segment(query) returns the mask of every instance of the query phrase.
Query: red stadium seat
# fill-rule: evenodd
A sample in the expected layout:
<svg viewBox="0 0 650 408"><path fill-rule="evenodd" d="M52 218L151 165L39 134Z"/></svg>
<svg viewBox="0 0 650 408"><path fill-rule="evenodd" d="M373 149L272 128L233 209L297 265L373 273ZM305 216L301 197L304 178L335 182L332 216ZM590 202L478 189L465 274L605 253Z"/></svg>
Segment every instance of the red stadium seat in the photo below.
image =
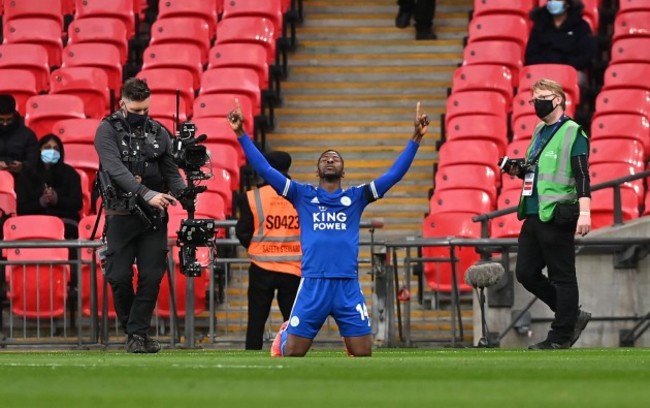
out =
<svg viewBox="0 0 650 408"><path fill-rule="evenodd" d="M463 65L495 65L499 67L505 67L510 70L512 77L512 87L518 87L519 72L523 65L523 54L524 50L517 44L512 42L491 40L492 41L482 41L479 43L469 43L465 48L463 54Z"/></svg>
<svg viewBox="0 0 650 408"><path fill-rule="evenodd" d="M225 220L226 206L221 195L216 192L205 191L197 198L196 213L196 218L208 218L221 220Z"/></svg>
<svg viewBox="0 0 650 408"><path fill-rule="evenodd" d="M472 43L495 40L506 41L512 42L518 45L522 51L525 50L526 45L529 35L529 25L523 17L507 14L476 16L469 22L469 36L468 43Z"/></svg>
<svg viewBox="0 0 650 408"><path fill-rule="evenodd" d="M512 141L525 140L531 140L535 128L541 121L534 113L530 114L519 115L517 119L513 122L512 129L513 134Z"/></svg>
<svg viewBox="0 0 650 408"><path fill-rule="evenodd" d="M509 108L503 95L496 92L484 91L469 91L465 92L454 92L448 97L446 102L445 125L448 130L451 120L458 117L470 117L478 114L495 116L498 120L506 120L506 115Z"/></svg>
<svg viewBox="0 0 650 408"><path fill-rule="evenodd" d="M36 87L38 92L48 91L49 87L50 68L48 62L48 56L47 49L41 45L23 43L21 44L6 44L0 45L0 69L18 69L28 71L32 73L36 80Z"/></svg>
<svg viewBox="0 0 650 408"><path fill-rule="evenodd" d="M452 95L458 92L475 91L494 91L500 93L505 98L506 112L510 111L513 94L512 75L510 70L504 66L492 65L468 65L457 68L454 72L452 83ZM501 112L501 106L494 106L493 110Z"/></svg>
<svg viewBox="0 0 650 408"><path fill-rule="evenodd" d="M438 168L435 175L434 192L453 189L476 189L484 191L489 195L492 202L496 202L497 192L497 186L496 175L493 169L489 166L474 164L459 164L457 165L449 165Z"/></svg>
<svg viewBox="0 0 650 408"><path fill-rule="evenodd" d="M74 67L92 67L101 69L106 73L109 89L112 91L115 98L119 98L122 82L122 65L120 59L120 51L115 45L98 43L81 43L66 46L63 52L63 68Z"/></svg>
<svg viewBox="0 0 650 408"><path fill-rule="evenodd" d="M173 260L173 278L176 310L177 316L181 318L185 317L187 313L186 304L187 299L186 282L186 276L181 273L177 246L170 252ZM199 277L194 277L194 315L198 315L206 310L206 288L208 280L208 272L204 269ZM168 276L164 276L161 282L158 298L155 310L156 315L163 318L169 318L171 314L170 289ZM210 262L209 253L209 249L204 247L199 247L196 252L197 260L201 263L206 265ZM175 219L170 219L168 231L171 234L169 238L176 238L176 229L172 228Z"/></svg>
<svg viewBox="0 0 650 408"><path fill-rule="evenodd" d="M508 238L517 237L520 233L522 221L518 220L516 212L495 218L491 222L491 237L496 238ZM521 193L521 188L517 189L503 190L499 195L497 202L497 209L500 210L518 206Z"/></svg>
<svg viewBox="0 0 650 408"><path fill-rule="evenodd" d="M238 99L241 107L244 119L244 128L249 135L254 135L254 125L253 104L251 100L248 96L241 94L215 94L199 95L194 102L194 107L193 109L194 115L193 119L196 123L199 118L226 118L227 114L234 108L234 99ZM199 131L202 133L206 133L207 131Z"/></svg>
<svg viewBox="0 0 650 408"><path fill-rule="evenodd" d="M650 48L650 37L641 37L639 38L626 38L620 39L614 42L611 49L611 57L610 64L629 63L639 63L650 64L650 55L648 51Z"/></svg>
<svg viewBox="0 0 650 408"><path fill-rule="evenodd" d="M516 140L509 144L506 150L506 155L510 158L525 158L527 150L530 144L530 140ZM511 176L506 173L501 173L501 191L514 190L520 191L523 183L522 179L517 178L519 177Z"/></svg>
<svg viewBox="0 0 650 408"><path fill-rule="evenodd" d="M97 153L93 144L85 143L66 143L65 148L65 162L78 170L84 171L87 175L89 180L94 180L99 167L99 159Z"/></svg>
<svg viewBox="0 0 650 408"><path fill-rule="evenodd" d="M613 40L614 43L621 39L630 37L635 38L650 37L650 10L646 11L636 11L623 13L619 12L615 18Z"/></svg>
<svg viewBox="0 0 650 408"><path fill-rule="evenodd" d="M222 19L218 25L218 37L216 41L216 45L231 43L252 43L264 46L267 51L267 62L272 65L276 60L276 35L274 26L272 21L264 18L254 17L240 17L234 18Z"/></svg>
<svg viewBox="0 0 650 408"><path fill-rule="evenodd" d="M650 78L650 63L620 63L611 65L606 69L604 77L604 83L603 90L618 89L640 89L650 91L650 82L646 79Z"/></svg>
<svg viewBox="0 0 650 408"><path fill-rule="evenodd" d="M62 0L62 13L65 15L73 15L75 10L75 0Z"/></svg>
<svg viewBox="0 0 650 408"><path fill-rule="evenodd" d="M495 206L490 197L485 191L474 189L455 189L451 190L444 190L436 191L429 200L429 213L464 212L474 214L480 214L489 212L494 210Z"/></svg>
<svg viewBox="0 0 650 408"><path fill-rule="evenodd" d="M593 191L591 199L591 211L592 229L608 227L614 225L614 197L612 188L608 188L601 190ZM632 189L626 188L621 188L621 201L622 217L623 221L628 221L639 217L639 200L637 195Z"/></svg>
<svg viewBox="0 0 650 408"><path fill-rule="evenodd" d="M180 96L183 101L189 117L191 116L194 100L193 75L188 71L183 69L167 68L158 68L156 69L148 69L140 71L137 75L138 78L146 80L149 87L154 96L162 95L175 97L177 91L180 91Z"/></svg>
<svg viewBox="0 0 650 408"><path fill-rule="evenodd" d="M637 172L634 166L626 163L601 163L592 165L589 170L590 176L590 183L592 187L600 183L635 174ZM639 180L630 181L622 184L622 189L628 189L634 191L637 197L637 204L641 204L643 202L645 193L644 188L643 179L637 179Z"/></svg>
<svg viewBox="0 0 650 408"><path fill-rule="evenodd" d="M619 13L625 13L642 11L645 12L650 12L650 5L647 1L643 0L619 0L618 5L619 3Z"/></svg>
<svg viewBox="0 0 650 408"><path fill-rule="evenodd" d="M66 119L58 121L53 125L52 132L60 138L65 146L68 143L84 143L93 144L94 142L96 131L101 121L98 119L89 118L85 119Z"/></svg>
<svg viewBox="0 0 650 408"><path fill-rule="evenodd" d="M253 108L253 112L256 116L262 114L262 105L261 92L259 86L259 79L256 71L246 68L220 68L209 70L204 72L201 78L201 86L199 92L200 95L209 94L217 94L224 93L228 94L237 93L242 93L249 97L254 103Z"/></svg>
<svg viewBox="0 0 650 408"><path fill-rule="evenodd" d="M87 264L83 264L81 272L81 286L79 290L82 301L82 312L84 316L92 316L90 279L91 267ZM89 240L91 236L96 220L97 215L89 215L82 218L79 223L79 239L84 240ZM103 315L103 304L104 300L103 291L104 275L99 264L96 266L96 284L97 290L96 298L98 313L100 317ZM108 310L108 317L112 319L116 319L116 313L114 309L114 303L111 286L107 285L108 298L106 298ZM84 248L82 251L81 259L85 261L91 261L93 257L94 248ZM94 239L98 239L103 231L105 218L102 215Z"/></svg>
<svg viewBox="0 0 650 408"><path fill-rule="evenodd" d="M562 86L563 90L569 99L577 106L580 102L580 89L578 85L578 74L575 68L569 65L559 64L538 64L525 66L521 70L519 76L519 82L518 93L530 93L534 83L541 79L549 78L557 82Z"/></svg>
<svg viewBox="0 0 650 408"><path fill-rule="evenodd" d="M601 138L590 142L589 164L592 165L607 163L625 163L633 166L636 172L640 172L644 170L646 153L642 144L635 140L631 139L607 138L609 139Z"/></svg>
<svg viewBox="0 0 650 408"><path fill-rule="evenodd" d="M464 116L458 116L450 120L445 135L447 141L462 140L489 140L495 143L499 149L499 155L501 156L505 153L505 149L508 142L507 137L507 126L505 118L489 115L468 115Z"/></svg>
<svg viewBox="0 0 650 408"><path fill-rule="evenodd" d="M95 17L91 18L86 18L72 21L68 28L68 46L73 44L88 43L94 44L99 43L104 43L111 44L119 48L120 54L120 61L123 65L127 62L128 54L128 32L124 22L116 18Z"/></svg>
<svg viewBox="0 0 650 408"><path fill-rule="evenodd" d="M227 144L206 142L204 144L207 148L211 163L213 167L224 169L228 171L230 175L231 181L230 189L234 191L239 190L240 182L240 170L237 150L233 147Z"/></svg>
<svg viewBox="0 0 650 408"><path fill-rule="evenodd" d="M640 114L650 118L650 94L647 90L635 89L608 89L600 91L596 99L596 109L592 121L604 114L620 113L629 114Z"/></svg>
<svg viewBox="0 0 650 408"><path fill-rule="evenodd" d="M183 99L180 99L179 108L179 117L177 117L176 104L176 99L174 95L158 95L154 98L151 98L151 101L149 111L149 116L158 121L168 123L168 121L179 122L184 122L188 120L188 111ZM175 126L167 129L169 132L176 130Z"/></svg>
<svg viewBox="0 0 650 408"><path fill-rule="evenodd" d="M3 25L4 39L4 44L15 44L20 43L37 44L46 48L48 55L48 63L50 67L61 65L61 56L63 46L61 36L61 26L52 20L35 18L31 19L19 19L7 22Z"/></svg>
<svg viewBox="0 0 650 408"><path fill-rule="evenodd" d="M30 318L51 318L63 316L66 309L68 283L70 276L69 265L59 264L51 264L52 261L68 261L68 248L13 248L5 250L6 259L11 262L32 261L38 261L33 264L6 265L6 276L9 287L9 296L12 312L15 316ZM13 216L5 222L3 227L5 240L64 240L64 225L62 220L56 216L35 215Z"/></svg>
<svg viewBox="0 0 650 408"><path fill-rule="evenodd" d="M267 55L264 47L257 44L244 44L231 43L227 44L221 44L212 48L209 53L208 70L216 68L229 67L238 67L254 69L258 74L260 81L259 85L260 89L265 90L269 89L270 84L269 67L266 59Z"/></svg>
<svg viewBox="0 0 650 408"><path fill-rule="evenodd" d="M224 215L233 215L232 189L230 188L231 184L231 179L230 174L227 170L219 168L213 168L213 173L211 178L202 182L207 188L207 192L214 192L220 195L224 204Z"/></svg>
<svg viewBox="0 0 650 408"><path fill-rule="evenodd" d="M448 165L465 164L481 164L490 167L497 175L499 171L498 162L500 155L499 149L493 141L487 140L457 140L444 142L439 150L439 167L443 167Z"/></svg>
<svg viewBox="0 0 650 408"><path fill-rule="evenodd" d="M646 116L638 114L604 114L594 119L591 124L590 139L594 141L604 138L615 138L620 140L629 139L637 141L641 143L647 156L650 156L650 123Z"/></svg>
<svg viewBox="0 0 650 408"><path fill-rule="evenodd" d="M24 116L26 109L26 103L27 99L38 94L36 79L31 71L15 69L0 69L0 94L9 94L13 96L16 102L16 109L20 114Z"/></svg>
<svg viewBox="0 0 650 408"><path fill-rule="evenodd" d="M186 46L179 44L163 44L159 45L153 45L146 48L143 53L143 63L142 70L146 70L162 68L184 69L191 73L193 78L193 88L198 89L200 85L201 77L203 70L200 51L197 47Z"/></svg>
<svg viewBox="0 0 650 408"><path fill-rule="evenodd" d="M520 16L527 19L533 7L537 4L536 0L513 1L511 0L474 0L473 16L475 17L487 15L513 15Z"/></svg>
<svg viewBox="0 0 650 408"><path fill-rule="evenodd" d="M127 35L129 39L135 35L135 18L133 10L133 0L76 0L76 8L74 20L98 17L103 17L116 18L122 21L127 29Z"/></svg>
<svg viewBox="0 0 650 408"><path fill-rule="evenodd" d="M30 18L28 19L34 18L47 19L57 23L59 27L59 31L61 31L63 26L62 0L40 0L36 1L30 0L13 0L9 1L5 1L3 20L3 24L17 19Z"/></svg>
<svg viewBox="0 0 650 408"><path fill-rule="evenodd" d="M80 169L75 169L80 178L81 189L82 195L82 208L79 212L80 218L90 214L91 204L91 192L93 182L89 178L88 174L84 171Z"/></svg>
<svg viewBox="0 0 650 408"><path fill-rule="evenodd" d="M283 19L281 0L269 0L262 2L255 0L237 0L233 1L224 2L224 7L222 17L223 20L241 17L260 17L268 19L273 23L276 33L282 33Z"/></svg>
<svg viewBox="0 0 650 408"><path fill-rule="evenodd" d="M84 101L84 110L87 117L96 118L102 118L110 113L110 98L108 78L104 70L92 67L69 67L55 70L50 76L51 94L70 94L78 96Z"/></svg>
<svg viewBox="0 0 650 408"><path fill-rule="evenodd" d="M14 178L12 174L6 171L0 171L0 211L2 211L3 215L8 214L16 214L16 194L14 188Z"/></svg>
<svg viewBox="0 0 650 408"><path fill-rule="evenodd" d="M180 44L186 47L193 46L200 50L202 64L207 63L210 44L209 25L200 18L182 17L156 19L151 28L151 38L150 45L176 44Z"/></svg>
<svg viewBox="0 0 650 408"><path fill-rule="evenodd" d="M217 9L216 0L166 0L158 4L159 10L158 19L165 19L179 17L185 17L198 18L205 22L209 28L209 38L214 38L216 32L217 16Z"/></svg>
<svg viewBox="0 0 650 408"><path fill-rule="evenodd" d="M235 148L238 154L238 165L241 167L247 162L242 149L233 131L228 122L222 118L211 117L209 118L201 117L203 118L194 118L193 121L196 126L197 135L206 134L208 138L206 141L210 143L220 143L229 145Z"/></svg>
<svg viewBox="0 0 650 408"><path fill-rule="evenodd" d="M439 214L431 213L423 220L422 238L479 238L481 234L481 224L472 221L473 214L467 213L445 213ZM425 277L429 287L435 291L449 293L453 292L452 262L424 262L424 269ZM464 282L463 276L466 269L478 260L479 256L472 247L455 247L455 256L460 260L454 265L455 269L457 287L460 292L469 292L472 288ZM422 257L439 258L451 258L449 247L442 246L440 247L422 247Z"/></svg>
<svg viewBox="0 0 650 408"><path fill-rule="evenodd" d="M83 101L80 97L73 95L59 95L37 95L28 99L26 105L25 123L39 137L52 132L52 127L54 123L62 119L85 118Z"/></svg>

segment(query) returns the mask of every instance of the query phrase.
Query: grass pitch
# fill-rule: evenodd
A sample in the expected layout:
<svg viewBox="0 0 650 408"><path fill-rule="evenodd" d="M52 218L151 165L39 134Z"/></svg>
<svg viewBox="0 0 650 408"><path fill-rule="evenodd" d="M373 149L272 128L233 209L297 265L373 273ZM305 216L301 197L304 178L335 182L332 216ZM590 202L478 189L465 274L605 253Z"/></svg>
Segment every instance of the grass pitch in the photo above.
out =
<svg viewBox="0 0 650 408"><path fill-rule="evenodd" d="M4 407L108 407L115 408L138 407L254 407L346 408L351 407L500 407L590 407L650 407L650 349L583 349L533 352L525 350L479 349L380 349L370 358L347 358L342 351L312 351L303 359L271 358L267 352L165 350L157 355L130 355L117 351L45 352L0 352L0 404Z"/></svg>

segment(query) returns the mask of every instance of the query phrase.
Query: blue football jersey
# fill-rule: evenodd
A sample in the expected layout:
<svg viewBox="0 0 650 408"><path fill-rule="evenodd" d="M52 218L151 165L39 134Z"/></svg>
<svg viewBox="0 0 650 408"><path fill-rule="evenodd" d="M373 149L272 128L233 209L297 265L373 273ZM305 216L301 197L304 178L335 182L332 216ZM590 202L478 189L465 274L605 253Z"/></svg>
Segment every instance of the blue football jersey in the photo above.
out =
<svg viewBox="0 0 650 408"><path fill-rule="evenodd" d="M306 278L343 278L358 277L358 261L359 227L362 214L365 207L374 200L370 185L340 189L331 194L323 189L300 183L287 179L287 185L282 195L292 202L298 213L301 229L301 245L303 253L302 264L302 276Z"/></svg>

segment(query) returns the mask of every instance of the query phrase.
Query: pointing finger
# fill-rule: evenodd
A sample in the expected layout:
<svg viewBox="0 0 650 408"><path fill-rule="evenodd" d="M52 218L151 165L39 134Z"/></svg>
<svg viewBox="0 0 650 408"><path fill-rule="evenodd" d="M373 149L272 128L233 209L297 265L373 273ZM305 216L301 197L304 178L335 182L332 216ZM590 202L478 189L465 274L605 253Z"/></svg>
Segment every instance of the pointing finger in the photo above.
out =
<svg viewBox="0 0 650 408"><path fill-rule="evenodd" d="M420 102L418 101L416 105L416 121L419 120L420 114Z"/></svg>

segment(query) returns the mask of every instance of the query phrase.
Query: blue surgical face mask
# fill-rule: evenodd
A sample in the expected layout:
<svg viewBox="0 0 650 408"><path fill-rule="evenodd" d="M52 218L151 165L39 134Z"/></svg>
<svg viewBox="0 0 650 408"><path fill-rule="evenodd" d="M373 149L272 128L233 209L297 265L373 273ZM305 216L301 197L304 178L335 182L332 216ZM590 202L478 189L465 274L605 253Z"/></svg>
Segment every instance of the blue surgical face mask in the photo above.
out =
<svg viewBox="0 0 650 408"><path fill-rule="evenodd" d="M57 164L60 159L60 153L58 150L52 149L43 149L45 150L41 150L41 160L46 164Z"/></svg>
<svg viewBox="0 0 650 408"><path fill-rule="evenodd" d="M549 0L547 3L547 9L551 15L558 15L562 14L565 10L565 5L564 1L560 0Z"/></svg>

